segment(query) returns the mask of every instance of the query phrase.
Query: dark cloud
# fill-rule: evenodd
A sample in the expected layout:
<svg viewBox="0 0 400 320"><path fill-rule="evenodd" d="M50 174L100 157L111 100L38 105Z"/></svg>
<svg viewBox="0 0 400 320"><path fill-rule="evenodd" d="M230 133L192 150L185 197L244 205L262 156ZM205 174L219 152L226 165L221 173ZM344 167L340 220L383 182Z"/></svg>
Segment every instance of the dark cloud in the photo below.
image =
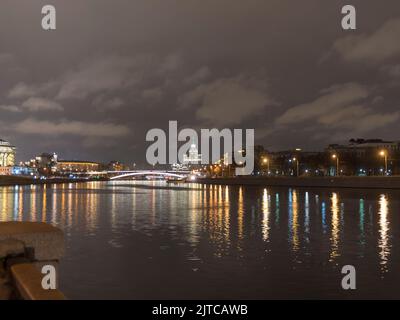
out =
<svg viewBox="0 0 400 320"><path fill-rule="evenodd" d="M37 97L31 97L22 103L21 107L33 112L42 111L62 111L65 109L58 102L52 101L48 99Z"/></svg>
<svg viewBox="0 0 400 320"><path fill-rule="evenodd" d="M89 137L97 137L101 138L108 137L117 137L124 136L130 133L130 130L126 126L109 123L92 123L77 121L62 120L58 122L53 122L40 120L33 118L29 118L14 124L11 129L19 133L34 135L38 135L42 137L48 135L54 136L67 135Z"/></svg>
<svg viewBox="0 0 400 320"><path fill-rule="evenodd" d="M336 40L333 47L346 61L354 62L352 61L360 61L378 63L399 55L400 53L400 43L398 39L400 32L400 18L398 19L393 19L385 22L381 27L370 34L352 35Z"/></svg>
<svg viewBox="0 0 400 320"><path fill-rule="evenodd" d="M321 91L322 95L313 101L308 103L302 104L289 109L282 115L276 119L276 125L291 125L309 120L317 120L327 116L328 115L332 115L337 112L344 109L353 103L357 102L365 98L369 95L367 87L354 83L349 83L342 85L336 85Z"/></svg>
<svg viewBox="0 0 400 320"><path fill-rule="evenodd" d="M244 76L239 76L232 78L221 78L208 83L197 86L192 90L185 93L180 99L179 103L183 111L189 112L185 109L194 108L196 118L211 125L224 126L240 125L244 120L262 115L268 105L273 105L274 101L268 96L266 83L262 80L250 79Z"/></svg>

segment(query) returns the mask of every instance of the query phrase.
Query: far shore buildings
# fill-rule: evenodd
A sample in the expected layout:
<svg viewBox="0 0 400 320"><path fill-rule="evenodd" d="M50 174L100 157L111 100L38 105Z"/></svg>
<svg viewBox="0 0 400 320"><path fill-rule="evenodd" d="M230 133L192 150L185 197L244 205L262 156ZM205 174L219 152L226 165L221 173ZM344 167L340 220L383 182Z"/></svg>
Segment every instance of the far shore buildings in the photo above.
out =
<svg viewBox="0 0 400 320"><path fill-rule="evenodd" d="M315 152L304 151L299 149L272 152L261 146L254 146L254 175L293 176L334 176L338 175L347 176L378 175L400 175L400 141L390 141L379 139L351 139L346 144L331 144L323 150ZM16 166L15 161L16 147L4 140L0 139L0 175L64 176L107 170L112 171L122 171L128 168L118 161L113 161L108 164L103 164L91 161L73 160L60 160L56 153L43 153L28 161ZM234 175L234 167L240 167L241 163L226 164L225 154L218 163L207 166L201 164L202 157L196 145L192 144L187 153L183 157L182 163L172 165L173 170L203 170L212 175Z"/></svg>
<svg viewBox="0 0 400 320"><path fill-rule="evenodd" d="M57 153L42 153L29 161L22 163L17 167L15 161L16 151L16 147L12 145L7 141L0 139L0 175L37 175L38 173L42 175L49 175L60 174L62 175L74 173L82 173L90 171L99 171L103 166L99 163L90 161L68 160L59 160Z"/></svg>
<svg viewBox="0 0 400 320"><path fill-rule="evenodd" d="M265 151L263 156L268 158L269 167L277 170L272 170L284 175L294 175L297 170L299 175L322 175L326 176L345 175L351 176L376 175L384 175L382 174L396 175L400 174L400 141L390 141L379 139L351 139L345 144L330 144L324 151L314 152L305 152L298 149L290 151L269 152Z"/></svg>
<svg viewBox="0 0 400 320"><path fill-rule="evenodd" d="M63 174L78 173L82 173L90 171L97 171L101 168L101 164L96 162L89 161L71 160L59 160L57 153L42 153L29 161L25 163L25 166L36 168L40 173L45 175L56 174Z"/></svg>
<svg viewBox="0 0 400 320"><path fill-rule="evenodd" d="M390 154L392 154L400 151L400 141L387 141L380 139L351 139L348 143L343 145L337 144L333 144L329 145L326 151L330 152L334 152L344 154L353 154L359 157L365 157L368 153L373 152L377 153L381 150L384 150Z"/></svg>

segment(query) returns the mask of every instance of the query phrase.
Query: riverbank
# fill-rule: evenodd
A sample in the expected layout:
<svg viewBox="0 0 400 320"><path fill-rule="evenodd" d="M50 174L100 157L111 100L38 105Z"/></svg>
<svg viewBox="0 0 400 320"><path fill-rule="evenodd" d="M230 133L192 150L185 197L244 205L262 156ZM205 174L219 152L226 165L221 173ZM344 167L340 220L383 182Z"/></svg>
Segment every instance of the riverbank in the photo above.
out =
<svg viewBox="0 0 400 320"><path fill-rule="evenodd" d="M29 177L7 176L0 176L0 186L4 186L27 185L34 185L51 184L70 183L74 183L94 181L103 181L106 179L86 179L82 178L80 179L58 178L54 178L43 180L45 179L34 179Z"/></svg>
<svg viewBox="0 0 400 320"><path fill-rule="evenodd" d="M198 182L204 184L228 185L269 186L294 187L332 188L348 188L371 189L400 189L400 176L386 177L266 177L244 176L243 177L223 178L206 178L198 179Z"/></svg>

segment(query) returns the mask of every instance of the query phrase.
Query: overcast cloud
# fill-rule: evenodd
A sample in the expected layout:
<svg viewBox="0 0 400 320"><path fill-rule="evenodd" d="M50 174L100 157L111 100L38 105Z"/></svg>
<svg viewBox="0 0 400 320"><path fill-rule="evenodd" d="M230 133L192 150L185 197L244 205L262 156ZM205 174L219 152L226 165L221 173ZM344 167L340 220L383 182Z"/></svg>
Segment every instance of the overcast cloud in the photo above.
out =
<svg viewBox="0 0 400 320"><path fill-rule="evenodd" d="M7 139L18 147L18 160L24 160L42 152L57 152L62 158L145 163L146 131L153 128L168 128L168 120L177 120L181 127L206 128L256 128L256 142L272 150L300 147L309 150L318 150L330 143L361 137L370 138L400 139L398 132L400 89L400 4L398 0L374 1L354 0L358 15L358 31L342 31L341 26L341 7L349 1L294 0L192 0L184 1L162 0L85 0L77 1L1 0L0 20L0 138ZM57 8L57 31L45 32L40 27L41 6L52 3Z"/></svg>

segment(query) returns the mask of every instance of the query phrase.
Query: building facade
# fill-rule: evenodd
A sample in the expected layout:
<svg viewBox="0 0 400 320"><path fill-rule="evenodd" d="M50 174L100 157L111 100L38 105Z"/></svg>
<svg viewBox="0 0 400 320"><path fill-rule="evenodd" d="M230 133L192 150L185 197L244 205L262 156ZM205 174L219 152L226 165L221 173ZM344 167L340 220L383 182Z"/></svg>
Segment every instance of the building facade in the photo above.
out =
<svg viewBox="0 0 400 320"><path fill-rule="evenodd" d="M7 167L14 166L15 162L16 148L13 146L8 142L4 140L0 139L0 167Z"/></svg>
<svg viewBox="0 0 400 320"><path fill-rule="evenodd" d="M58 159L58 155L54 153L42 153L41 155L34 157L36 158L31 160L32 166L33 167L38 169L40 173L47 174L54 173L56 170L56 166Z"/></svg>
<svg viewBox="0 0 400 320"><path fill-rule="evenodd" d="M332 153L351 154L358 157L363 157L367 156L370 152L377 152L381 150L384 150L391 154L395 153L400 151L400 141L387 141L380 139L351 139L348 144L343 145L337 144L332 144L328 146L327 151Z"/></svg>
<svg viewBox="0 0 400 320"><path fill-rule="evenodd" d="M107 170L112 171L122 171L126 169L126 166L122 163L118 161L112 161L110 162L109 162L107 166L106 165Z"/></svg>
<svg viewBox="0 0 400 320"><path fill-rule="evenodd" d="M8 176L12 175L13 167L0 167L0 176Z"/></svg>
<svg viewBox="0 0 400 320"><path fill-rule="evenodd" d="M97 171L99 170L101 165L99 163L87 161L81 161L65 160L61 160L57 162L56 167L56 171L63 174L68 173L80 172Z"/></svg>
<svg viewBox="0 0 400 320"><path fill-rule="evenodd" d="M189 155L183 155L183 164L186 165L200 164L201 162L201 154L198 153L197 145L193 144L190 147L188 154Z"/></svg>
<svg viewBox="0 0 400 320"><path fill-rule="evenodd" d="M348 144L343 145L335 144L330 145L326 150L327 154L337 156L341 174L348 175L381 175L385 174L396 175L400 174L400 141L387 141L380 139L351 139ZM337 164L334 164L330 171L332 171L332 168L337 167Z"/></svg>

